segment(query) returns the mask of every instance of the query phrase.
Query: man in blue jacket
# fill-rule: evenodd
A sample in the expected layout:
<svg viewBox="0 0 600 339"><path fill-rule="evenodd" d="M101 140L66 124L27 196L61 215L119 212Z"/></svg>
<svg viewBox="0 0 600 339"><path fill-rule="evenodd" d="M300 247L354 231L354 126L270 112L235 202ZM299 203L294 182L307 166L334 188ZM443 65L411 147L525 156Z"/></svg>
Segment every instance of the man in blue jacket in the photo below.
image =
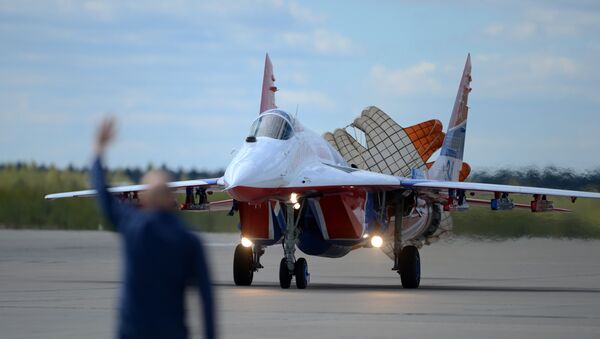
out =
<svg viewBox="0 0 600 339"><path fill-rule="evenodd" d="M98 130L95 147L95 158L92 169L91 177L93 185L97 191L97 200L104 215L114 225L121 236L123 247L124 265L118 325L118 339L124 339L145 338L143 339L164 338L175 339L188 337L188 332L185 322L185 289L191 283L197 284L202 300L204 318L205 338L215 338L215 327L213 295L205 254L200 239L189 231L179 217L174 214L175 197L167 186L168 176L165 172L153 171L144 176L143 183L148 185L148 189L139 193L140 207L136 207L120 202L106 190L106 184L101 161L107 146L114 139L114 119L106 119Z"/></svg>

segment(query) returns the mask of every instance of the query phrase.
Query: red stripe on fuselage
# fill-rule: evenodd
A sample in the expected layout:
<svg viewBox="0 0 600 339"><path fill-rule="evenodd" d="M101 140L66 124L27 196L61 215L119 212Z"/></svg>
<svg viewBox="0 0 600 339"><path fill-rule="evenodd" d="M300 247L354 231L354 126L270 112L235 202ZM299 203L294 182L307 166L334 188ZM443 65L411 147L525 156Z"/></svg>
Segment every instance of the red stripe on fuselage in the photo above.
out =
<svg viewBox="0 0 600 339"><path fill-rule="evenodd" d="M286 201L290 199L291 193L296 193L302 196L329 194L336 194L342 192L361 192L381 189L385 189L386 187L377 185L365 187L363 186L358 187L356 186L349 185L347 186L325 186L303 187L268 188L251 187L243 186L237 186L227 190L233 199L244 202L259 202L267 200L275 200Z"/></svg>

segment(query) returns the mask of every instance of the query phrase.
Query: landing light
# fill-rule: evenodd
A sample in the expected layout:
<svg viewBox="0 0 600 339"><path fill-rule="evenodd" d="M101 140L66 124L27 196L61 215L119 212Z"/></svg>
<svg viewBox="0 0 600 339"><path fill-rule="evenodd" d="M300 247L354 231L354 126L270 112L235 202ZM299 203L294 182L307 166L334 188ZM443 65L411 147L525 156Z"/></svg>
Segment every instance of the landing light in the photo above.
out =
<svg viewBox="0 0 600 339"><path fill-rule="evenodd" d="M245 237L242 237L241 242L242 246L246 247L247 248L252 246L253 244L253 242L249 239Z"/></svg>
<svg viewBox="0 0 600 339"><path fill-rule="evenodd" d="M290 202L293 204L297 204L298 202L298 197L297 193L291 193L290 198Z"/></svg>
<svg viewBox="0 0 600 339"><path fill-rule="evenodd" d="M363 235L363 239L367 239L369 236L370 235L366 233Z"/></svg>
<svg viewBox="0 0 600 339"><path fill-rule="evenodd" d="M372 237L371 238L371 245L376 248L380 248L381 247L383 243L383 239L380 236L376 235Z"/></svg>
<svg viewBox="0 0 600 339"><path fill-rule="evenodd" d="M301 205L299 203L295 203L293 206L293 208L297 210L300 209Z"/></svg>

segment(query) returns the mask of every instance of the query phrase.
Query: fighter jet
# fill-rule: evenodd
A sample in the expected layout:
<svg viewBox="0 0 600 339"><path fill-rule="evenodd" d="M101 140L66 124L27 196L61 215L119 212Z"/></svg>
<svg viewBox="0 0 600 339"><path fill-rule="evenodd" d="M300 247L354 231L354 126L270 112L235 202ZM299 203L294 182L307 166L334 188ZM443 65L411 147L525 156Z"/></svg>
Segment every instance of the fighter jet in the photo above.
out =
<svg viewBox="0 0 600 339"><path fill-rule="evenodd" d="M574 202L576 198L600 198L598 193L532 187L465 182L471 168L463 159L469 107L468 98L471 91L471 59L467 57L447 129L444 134L441 122L433 119L404 129L376 107L369 107L346 128L320 135L301 124L297 117L277 107L275 101L276 86L271 59L266 54L260 110L251 124L249 134L227 167L223 177L172 182L168 185L174 190L185 195L185 202L179 205L180 210L193 211L229 210L229 214L239 213L240 242L235 249L233 261L233 277L236 285L251 285L254 274L262 268L260 260L268 246L281 245L283 253L279 269L280 288L290 288L293 279L298 289L307 288L310 278L307 259L297 257L297 249L307 255L340 258L352 251L363 248L381 248L393 261L393 270L399 274L403 288L419 288L421 269L419 250L423 245L431 244L451 228L450 211L467 210L469 203L488 204L494 211L525 207L536 213L563 210L554 207L548 196L567 196ZM109 191L120 197L124 203L136 203L138 192L147 189L144 185L112 187ZM94 196L95 190L48 194L46 199ZM228 193L231 199L209 203L206 195L214 190ZM515 204L510 197L513 193L533 196L531 205ZM474 192L490 192L493 198L488 200L470 198ZM439 148L441 152L435 161L427 161Z"/></svg>

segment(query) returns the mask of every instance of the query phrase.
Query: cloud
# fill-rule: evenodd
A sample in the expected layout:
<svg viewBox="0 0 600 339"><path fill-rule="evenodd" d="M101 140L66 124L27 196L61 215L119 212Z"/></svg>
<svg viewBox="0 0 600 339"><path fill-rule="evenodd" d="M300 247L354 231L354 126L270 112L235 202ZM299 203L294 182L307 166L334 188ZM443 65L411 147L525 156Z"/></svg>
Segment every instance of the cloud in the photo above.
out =
<svg viewBox="0 0 600 339"><path fill-rule="evenodd" d="M547 6L540 6L535 4L531 4L522 10L523 14L519 17L509 19L505 22L496 22L485 25L482 30L483 34L487 36L499 38L505 38L513 40L528 40L539 37L548 37L577 36L596 31L600 28L600 11L596 10L588 10L574 6L569 6L562 8Z"/></svg>
<svg viewBox="0 0 600 339"><path fill-rule="evenodd" d="M505 29L505 26L501 24L495 23L494 23L487 25L484 29L484 33L491 36L496 36L501 34L504 33Z"/></svg>
<svg viewBox="0 0 600 339"><path fill-rule="evenodd" d="M535 56L537 57L532 57L527 61L531 70L533 75L539 75L544 77L554 75L563 75L572 76L576 74L578 70L578 66L574 59L562 56Z"/></svg>
<svg viewBox="0 0 600 339"><path fill-rule="evenodd" d="M115 10L114 6L110 2L102 1L88 1L83 1L82 6L83 10L99 20L109 21L113 19L115 14L114 10Z"/></svg>
<svg viewBox="0 0 600 339"><path fill-rule="evenodd" d="M438 81L434 76L437 68L435 64L428 62L421 62L414 65L400 69L389 69L381 65L375 65L371 68L370 75L371 79L382 91L398 95L407 95L424 92L438 91L441 87Z"/></svg>
<svg viewBox="0 0 600 339"><path fill-rule="evenodd" d="M524 22L517 24L512 27L511 32L513 37L520 40L524 40L529 39L535 36L535 35L538 30L538 26L536 23L530 22Z"/></svg>
<svg viewBox="0 0 600 339"><path fill-rule="evenodd" d="M581 80L585 79L585 74L581 74L584 66L574 59L563 55L541 55L537 54L529 55L510 56L496 55L474 55L474 67L476 71L474 87L482 96L491 97L509 97L516 96L520 97L536 95L551 96L570 93L582 92Z"/></svg>
<svg viewBox="0 0 600 339"><path fill-rule="evenodd" d="M278 92L278 96L276 100L279 105L283 106L282 108L290 110L298 104L301 110L303 106L317 106L324 110L333 110L336 106L335 102L326 94L322 92L311 90L286 90L284 91Z"/></svg>
<svg viewBox="0 0 600 339"><path fill-rule="evenodd" d="M156 14L166 17L188 18L196 20L200 18L253 18L258 19L267 18L274 14L277 15L290 17L299 22L310 23L317 23L324 20L324 16L300 4L296 1L278 0L233 0L229 1L209 0L196 1L192 0L165 1L159 0L136 1L120 0L49 0L41 2L36 0L23 0L19 1L0 1L0 13L7 14L24 14L28 15L45 16L49 13L53 13L58 17L72 17L79 18L83 16L100 21L111 21L133 15Z"/></svg>
<svg viewBox="0 0 600 339"><path fill-rule="evenodd" d="M293 18L301 22L314 23L319 23L325 20L325 16L317 13L305 7L300 5L297 1L288 1L287 5L289 13Z"/></svg>
<svg viewBox="0 0 600 339"><path fill-rule="evenodd" d="M488 36L497 37L507 37L516 40L526 40L534 37L539 30L538 24L531 22L521 22L519 23L512 23L508 25L497 23L493 23L486 26L483 30L484 34Z"/></svg>
<svg viewBox="0 0 600 339"><path fill-rule="evenodd" d="M578 74L581 69L581 67L577 61L570 57L559 55L537 55L539 54L516 56L509 56L494 54L496 55L478 55L473 58L484 67L495 67L499 75L513 75L515 78L524 77L531 79L546 79L551 77L562 76L572 77Z"/></svg>
<svg viewBox="0 0 600 339"><path fill-rule="evenodd" d="M318 29L308 32L286 32L281 35L283 42L294 48L308 50L319 54L328 55L342 55L351 53L354 49L351 40L336 32L323 29Z"/></svg>

